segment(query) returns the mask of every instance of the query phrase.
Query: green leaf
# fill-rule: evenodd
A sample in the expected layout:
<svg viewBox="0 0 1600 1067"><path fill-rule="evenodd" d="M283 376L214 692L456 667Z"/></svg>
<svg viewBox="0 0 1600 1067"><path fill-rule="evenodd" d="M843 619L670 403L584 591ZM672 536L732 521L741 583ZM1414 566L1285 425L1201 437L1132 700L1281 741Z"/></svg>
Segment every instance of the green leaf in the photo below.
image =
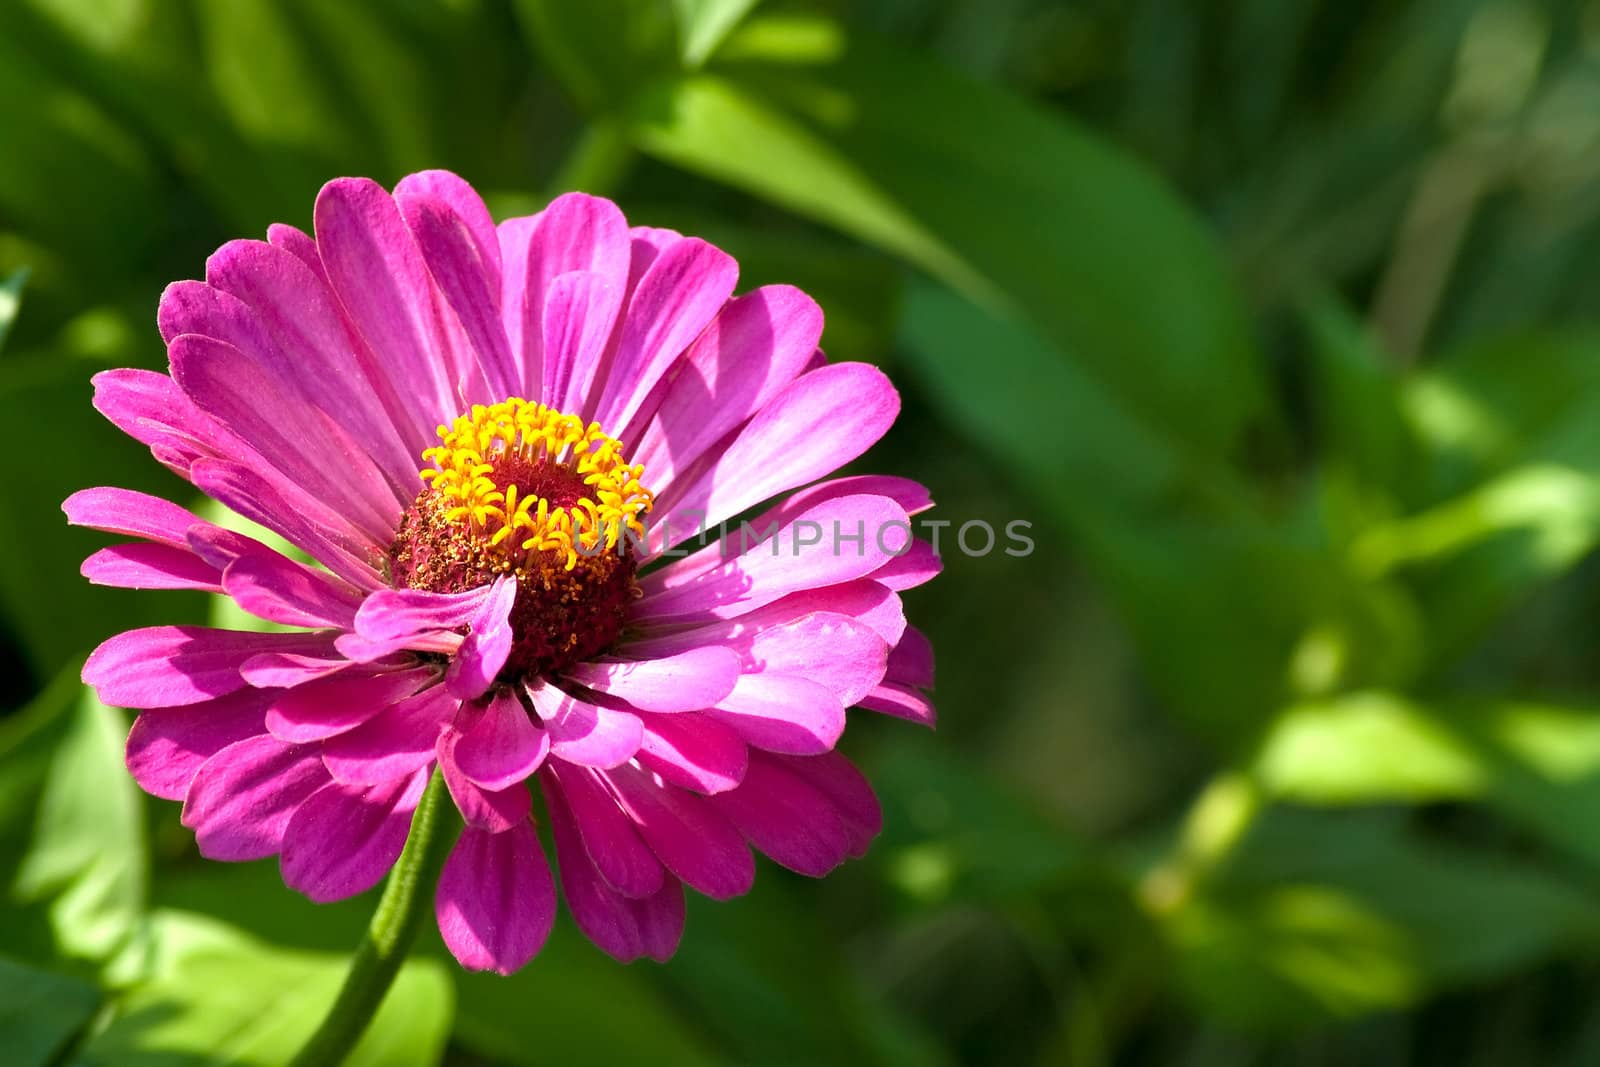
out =
<svg viewBox="0 0 1600 1067"><path fill-rule="evenodd" d="M84 558L114 540L107 535L67 526L59 505L73 492L90 486L114 485L183 498L193 493L152 459L145 448L125 436L92 408L89 378L97 368L85 362L47 356L37 360L0 362L0 421L18 441L72 441L72 446L52 449L48 462L16 463L9 475L0 527L0 614L39 679L50 678L69 660L121 629L154 624L202 621L202 596L183 592L156 595L90 585L77 573Z"/></svg>
<svg viewBox="0 0 1600 1067"><path fill-rule="evenodd" d="M576 4L561 0L516 0L515 7L530 43L581 106L597 114L618 109L644 85L678 67L678 50L672 0L597 0Z"/></svg>
<svg viewBox="0 0 1600 1067"><path fill-rule="evenodd" d="M1533 463L1513 469L1438 506L1371 526L1351 546L1355 565L1368 574L1402 573L1420 589L1419 596L1428 617L1434 656L1442 662L1465 649L1481 631L1528 591L1569 571L1600 542L1600 479L1585 470L1552 463Z"/></svg>
<svg viewBox="0 0 1600 1067"><path fill-rule="evenodd" d="M1085 843L983 771L953 757L931 738L914 736L889 747L872 765L872 780L885 805L885 835L875 846L877 858L886 865L889 879L902 893L924 905L1018 900L1068 884L1086 872Z"/></svg>
<svg viewBox="0 0 1600 1067"><path fill-rule="evenodd" d="M348 960L338 955L285 951L258 942L222 923L180 912L161 912L153 920L156 961L152 977L119 1001L117 1017L85 1046L73 1063L79 1067L187 1067L196 1063L265 1066L288 1064L333 1002L343 979ZM449 974L433 960L407 962L364 1037L346 1062L349 1067L391 1067L396 1064L438 1063L449 1034L453 997Z"/></svg>
<svg viewBox="0 0 1600 1067"><path fill-rule="evenodd" d="M9 950L38 958L48 955L105 963L133 941L144 914L148 878L141 796L123 766L124 717L100 704L78 681L75 666L68 668L26 711L5 722L0 737L0 849L11 877L9 897L16 910L5 917Z"/></svg>
<svg viewBox="0 0 1600 1067"><path fill-rule="evenodd" d="M1264 400L1246 320L1215 243L1169 192L1140 166L1085 131L1010 94L864 35L848 35L827 20L772 17L751 20L726 42L708 72L667 81L643 95L631 111L635 137L644 151L834 226L904 257L1001 313L1019 313L1132 409L1212 457L1224 455Z"/></svg>
<svg viewBox="0 0 1600 1067"><path fill-rule="evenodd" d="M1257 1029L1296 1028L1407 1005L1421 994L1425 981L1410 951L1404 931L1349 894L1325 887L1297 886L1269 889L1227 906L1205 901L1189 904L1165 924L1176 954L1175 973L1179 988L1197 1009L1229 1025Z"/></svg>
<svg viewBox="0 0 1600 1067"><path fill-rule="evenodd" d="M1259 1029L1295 1028L1410 1005L1433 989L1493 979L1550 957L1579 951L1600 941L1600 912L1588 893L1535 863L1512 856L1440 844L1401 830L1393 820L1278 810L1258 826L1210 888L1162 920L1179 955L1178 970L1184 991L1201 1009L1233 1025Z"/></svg>
<svg viewBox="0 0 1600 1067"><path fill-rule="evenodd" d="M761 0L673 0L678 18L681 57L685 68L693 69L702 66L727 36L756 6Z"/></svg>
<svg viewBox="0 0 1600 1067"><path fill-rule="evenodd" d="M45 63L26 33L13 31L14 12L7 11L7 33L0 36L0 129L4 129L7 160L28 162L0 167L0 212L21 235L68 253L98 279L111 279L140 257L154 237L164 195L157 166L140 140L79 83L59 75Z"/></svg>
<svg viewBox="0 0 1600 1067"><path fill-rule="evenodd" d="M653 982L654 964L623 968L594 948L569 924L561 923L535 961L509 978L465 972L454 964L457 1009L456 1040L480 1055L511 1064L584 1063L599 1059L616 1063L648 1062L666 1067L713 1064L720 1061ZM616 1019L627 1019L627 1026L616 1026ZM527 1005L539 1005L538 1012L529 1012Z"/></svg>
<svg viewBox="0 0 1600 1067"><path fill-rule="evenodd" d="M1081 368L1060 358L1041 336L934 285L916 284L908 292L903 323L904 346L914 357L909 366L941 412L975 442L1026 495L1077 537L1133 630L1163 693L1188 719L1225 743L1237 742L1280 705L1285 695L1289 659L1304 635L1318 625L1370 620L1383 614L1359 601L1325 548L1287 522L1265 520L1236 476L1171 435L1169 428L1127 408ZM972 353L983 353L980 373Z"/></svg>
<svg viewBox="0 0 1600 1067"><path fill-rule="evenodd" d="M0 282L0 350L3 350L6 337L21 307L22 290L29 273L27 268L19 268Z"/></svg>
<svg viewBox="0 0 1600 1067"><path fill-rule="evenodd" d="M1311 356L1319 407L1316 431L1326 459L1347 468L1364 483L1399 495L1407 490L1415 460L1408 427L1402 411L1402 384L1391 358L1333 294L1323 292L1306 302L1304 312L1311 340Z"/></svg>
<svg viewBox="0 0 1600 1067"><path fill-rule="evenodd" d="M1291 707L1278 719L1263 745L1255 768L1262 784L1271 795L1287 800L1324 805L1431 801L1479 796L1489 782L1491 775L1469 742L1416 706L1393 694L1370 692Z"/></svg>
<svg viewBox="0 0 1600 1067"><path fill-rule="evenodd" d="M76 978L35 969L0 957L0 1034L5 1034L7 1063L16 1067L48 1067L60 1062L61 1055L76 1037L87 1028L99 1008L101 997L96 987Z"/></svg>
<svg viewBox="0 0 1600 1067"><path fill-rule="evenodd" d="M736 1063L804 1064L827 1063L920 1065L934 1062L926 1046L867 984L842 953L840 932L820 914L815 883L798 884L770 868L762 872L759 891L728 902L716 902L690 895L687 937L665 969L664 981L682 1003L686 1003Z"/></svg>

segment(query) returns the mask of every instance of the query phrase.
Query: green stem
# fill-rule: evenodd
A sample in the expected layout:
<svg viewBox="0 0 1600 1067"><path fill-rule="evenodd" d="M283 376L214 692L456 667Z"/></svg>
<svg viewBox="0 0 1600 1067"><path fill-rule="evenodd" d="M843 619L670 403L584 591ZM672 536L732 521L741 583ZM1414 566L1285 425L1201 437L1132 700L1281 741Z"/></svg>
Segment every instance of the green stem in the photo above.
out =
<svg viewBox="0 0 1600 1067"><path fill-rule="evenodd" d="M449 836L437 834L440 811L445 808L443 778L436 771L416 810L406 844L392 872L364 938L354 956L340 993L324 1021L293 1060L294 1067L334 1067L343 1062L362 1036L380 1006L421 927L428 895L418 889L435 880Z"/></svg>
<svg viewBox="0 0 1600 1067"><path fill-rule="evenodd" d="M1187 814L1174 852L1166 861L1152 870L1140 886L1140 898L1147 910L1155 914L1168 914L1182 907L1244 837L1264 807L1265 799L1259 784L1249 772L1229 769L1215 776L1193 803Z"/></svg>

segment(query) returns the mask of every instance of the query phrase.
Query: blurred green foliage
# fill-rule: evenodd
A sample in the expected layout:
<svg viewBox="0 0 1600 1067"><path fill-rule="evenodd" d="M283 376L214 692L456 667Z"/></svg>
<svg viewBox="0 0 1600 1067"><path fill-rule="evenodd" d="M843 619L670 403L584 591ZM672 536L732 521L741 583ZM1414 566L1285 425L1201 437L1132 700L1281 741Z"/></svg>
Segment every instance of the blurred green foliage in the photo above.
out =
<svg viewBox="0 0 1600 1067"><path fill-rule="evenodd" d="M115 629L213 614L203 597L94 590L75 571L97 538L62 528L58 503L76 487L114 483L188 499L189 492L91 411L87 378L103 366L163 364L153 311L163 284L197 274L216 245L279 221L307 225L316 188L330 176L454 168L510 215L571 187L617 197L633 219L704 234L740 257L744 287L789 280L823 302L831 355L884 363L906 392L903 422L863 466L920 477L952 522L1030 520L1034 555L967 557L946 530L946 575L907 601L939 650L941 727L933 736L859 715L844 744L880 788L888 825L872 855L817 885L766 866L751 897L719 906L695 900L683 949L666 967L613 965L563 923L539 961L509 981L459 973L434 938L405 972L356 1063L533 1063L1590 1064L1600 1060L1600 563L1600 7L1591 0L793 0L0 0L0 422L12 442L0 532L0 1025L8 1064L282 1064L320 1016L372 901L317 908L283 889L273 866L202 863L171 806L140 796L120 768L124 718L81 692L78 657Z"/></svg>

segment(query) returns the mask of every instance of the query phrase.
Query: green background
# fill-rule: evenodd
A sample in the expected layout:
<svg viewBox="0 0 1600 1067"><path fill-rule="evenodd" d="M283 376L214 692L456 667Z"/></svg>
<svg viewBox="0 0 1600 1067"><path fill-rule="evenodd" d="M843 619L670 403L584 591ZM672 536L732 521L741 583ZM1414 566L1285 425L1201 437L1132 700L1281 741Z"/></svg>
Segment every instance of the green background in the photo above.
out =
<svg viewBox="0 0 1600 1067"><path fill-rule="evenodd" d="M200 275L210 250L280 220L304 226L325 179L448 167L470 180L503 218L575 187L617 198L631 219L707 236L740 258L742 284L799 283L826 308L829 355L882 364L903 390L904 417L859 467L920 478L950 521L1032 522L1032 556L946 554L946 574L905 599L939 653L937 733L857 712L843 743L880 790L887 828L870 855L816 884L764 864L752 895L726 905L692 901L684 946L670 965L615 965L561 921L545 953L512 980L461 974L430 932L356 1057L361 1064L860 1063L1587 1065L1600 1061L1600 560L1600 6L1576 0L877 0L757 4L751 0L0 0L0 762L0 1042L7 1064L283 1064L321 1016L374 901L315 907L282 887L274 865L201 862L172 805L141 797L120 767L126 717L86 698L75 677L83 654L117 629L228 617L203 597L91 588L76 567L104 538L65 528L58 503L77 487L112 483L190 499L190 492L91 410L88 377L104 367L164 365L153 314L166 282Z"/></svg>

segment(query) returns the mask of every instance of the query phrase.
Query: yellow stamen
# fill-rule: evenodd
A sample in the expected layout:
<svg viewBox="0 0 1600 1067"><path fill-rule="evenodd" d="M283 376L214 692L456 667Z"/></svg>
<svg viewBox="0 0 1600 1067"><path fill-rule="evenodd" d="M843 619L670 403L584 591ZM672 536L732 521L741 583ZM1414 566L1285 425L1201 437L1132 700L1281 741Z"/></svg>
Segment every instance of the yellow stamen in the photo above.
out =
<svg viewBox="0 0 1600 1067"><path fill-rule="evenodd" d="M616 548L625 530L644 538L643 516L651 509L652 493L642 485L643 465L626 463L620 442L606 434L597 422L584 425L581 419L514 396L494 405L477 405L450 425L437 428L442 443L421 453L433 467L419 472L446 504L445 519L465 525L493 546L505 546L508 567L518 568L535 554L552 553L571 571L583 551L592 556L602 540L608 550ZM585 496L563 507L540 497L530 488L490 476L541 469L547 465L563 468L589 489Z"/></svg>

